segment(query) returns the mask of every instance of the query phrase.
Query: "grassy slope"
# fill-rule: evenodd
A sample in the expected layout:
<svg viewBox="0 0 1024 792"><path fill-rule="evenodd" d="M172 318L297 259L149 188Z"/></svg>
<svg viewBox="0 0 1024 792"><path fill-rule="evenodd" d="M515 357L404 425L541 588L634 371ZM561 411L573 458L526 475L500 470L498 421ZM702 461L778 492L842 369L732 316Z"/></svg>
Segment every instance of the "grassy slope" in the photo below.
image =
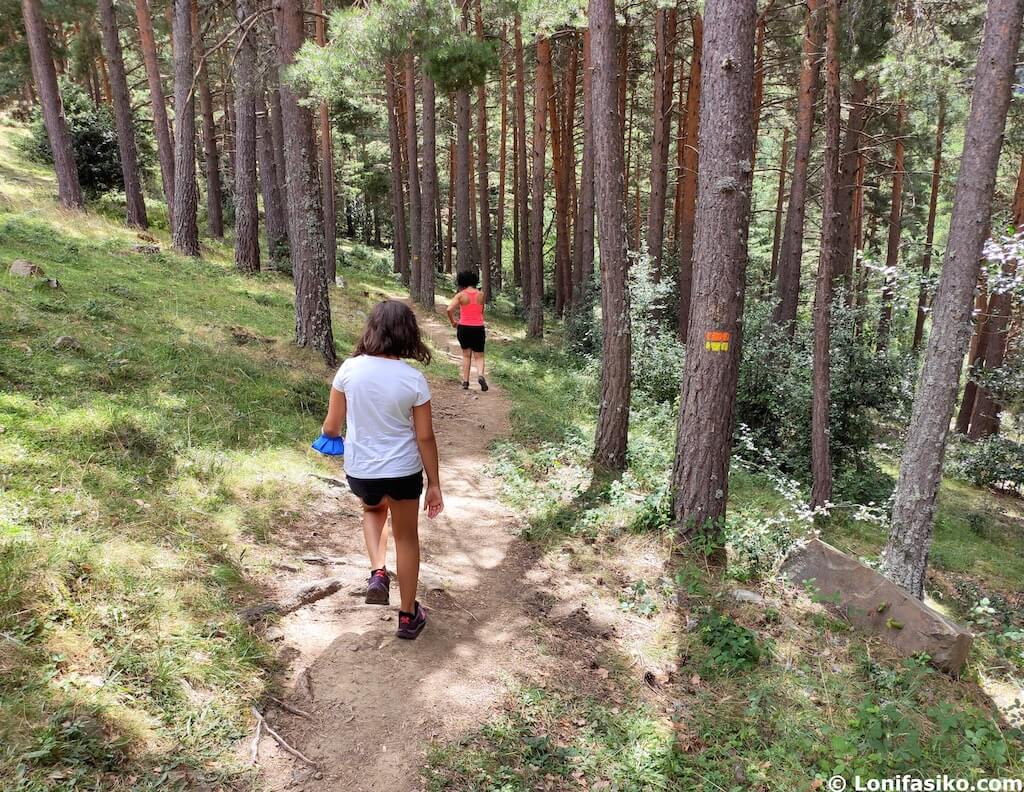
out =
<svg viewBox="0 0 1024 792"><path fill-rule="evenodd" d="M254 583L286 548L289 522L311 493L310 471L329 470L307 444L316 435L325 405L328 372L318 358L294 347L291 279L274 273L247 280L233 273L230 248L211 243L199 262L164 253L132 253L139 239L119 224L92 214L64 214L54 208L52 174L22 161L12 145L18 131L0 127L0 566L0 777L26 789L85 786L144 788L222 778L245 784L248 772L231 753L232 742L250 728L247 707L263 690L273 655L233 616L240 602L258 595ZM347 271L348 289L332 291L336 337L341 350L350 349L364 312L385 281ZM6 274L14 258L28 258L62 283L58 291ZM82 349L57 350L53 343L62 335L74 336Z"/></svg>

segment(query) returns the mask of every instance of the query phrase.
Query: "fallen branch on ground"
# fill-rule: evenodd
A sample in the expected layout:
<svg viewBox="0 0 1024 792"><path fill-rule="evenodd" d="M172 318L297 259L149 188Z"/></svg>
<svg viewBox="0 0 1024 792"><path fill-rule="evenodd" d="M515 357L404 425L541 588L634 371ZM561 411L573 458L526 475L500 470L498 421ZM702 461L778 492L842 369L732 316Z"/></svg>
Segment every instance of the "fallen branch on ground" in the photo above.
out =
<svg viewBox="0 0 1024 792"><path fill-rule="evenodd" d="M270 614L286 615L293 612L306 605L310 604L333 594L340 590L343 584L341 579L335 577L316 580L306 584L297 589L292 595L282 602L267 602L244 609L240 614L242 619L248 624L252 624Z"/></svg>
<svg viewBox="0 0 1024 792"><path fill-rule="evenodd" d="M313 716L302 710L296 708L277 698L269 695L265 697L282 709L292 714L309 719Z"/></svg>
<svg viewBox="0 0 1024 792"><path fill-rule="evenodd" d="M262 717L258 717L257 722L256 731L252 742L251 749L250 764L257 765L259 758L259 744L262 734L264 722Z"/></svg>
<svg viewBox="0 0 1024 792"><path fill-rule="evenodd" d="M284 740L266 721L263 715L253 706L250 710L265 729L285 751L314 768L318 767L316 763L311 760Z"/></svg>

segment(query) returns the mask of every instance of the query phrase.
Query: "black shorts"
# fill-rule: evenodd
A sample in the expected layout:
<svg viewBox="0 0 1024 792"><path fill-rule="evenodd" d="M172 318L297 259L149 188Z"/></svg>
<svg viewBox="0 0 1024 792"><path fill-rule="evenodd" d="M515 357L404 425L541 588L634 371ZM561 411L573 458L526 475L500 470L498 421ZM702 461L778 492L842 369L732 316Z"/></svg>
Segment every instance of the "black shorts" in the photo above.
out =
<svg viewBox="0 0 1024 792"><path fill-rule="evenodd" d="M385 496L392 500L418 500L423 490L423 475L422 470L409 476L395 478L365 479L346 476L351 492L369 506L378 506Z"/></svg>
<svg viewBox="0 0 1024 792"><path fill-rule="evenodd" d="M462 349L465 350L469 349L477 353L483 354L485 350L485 341L486 335L484 326L468 326L460 324L457 327L457 338Z"/></svg>

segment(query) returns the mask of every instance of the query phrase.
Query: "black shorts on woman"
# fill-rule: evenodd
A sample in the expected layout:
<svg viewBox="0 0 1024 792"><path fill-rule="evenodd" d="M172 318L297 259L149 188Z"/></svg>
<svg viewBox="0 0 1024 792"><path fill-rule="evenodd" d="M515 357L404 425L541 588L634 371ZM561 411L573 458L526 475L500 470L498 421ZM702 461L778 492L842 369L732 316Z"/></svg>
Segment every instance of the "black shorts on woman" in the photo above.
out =
<svg viewBox="0 0 1024 792"><path fill-rule="evenodd" d="M396 478L365 479L346 476L351 492L359 498L366 505L372 507L378 506L385 497L395 501L406 500L418 500L423 490L423 474L422 470L410 475Z"/></svg>
<svg viewBox="0 0 1024 792"><path fill-rule="evenodd" d="M457 336L461 349L466 350L467 349L479 354L483 354L485 350L486 333L484 325L479 326L458 324L456 329L457 331Z"/></svg>

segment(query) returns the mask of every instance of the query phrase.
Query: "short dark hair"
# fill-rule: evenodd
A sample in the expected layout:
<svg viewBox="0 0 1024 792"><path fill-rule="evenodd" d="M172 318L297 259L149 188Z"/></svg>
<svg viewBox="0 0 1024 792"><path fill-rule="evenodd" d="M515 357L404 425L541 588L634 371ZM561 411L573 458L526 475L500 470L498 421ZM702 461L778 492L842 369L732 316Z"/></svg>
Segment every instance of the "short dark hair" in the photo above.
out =
<svg viewBox="0 0 1024 792"><path fill-rule="evenodd" d="M425 364L431 362L431 352L422 340L415 313L403 302L396 300L386 300L377 304L372 310L368 318L364 332L354 349L354 355L389 356L413 359Z"/></svg>
<svg viewBox="0 0 1024 792"><path fill-rule="evenodd" d="M479 283L479 274L474 270L457 272L456 281L457 286L460 290L465 288L476 287Z"/></svg>

